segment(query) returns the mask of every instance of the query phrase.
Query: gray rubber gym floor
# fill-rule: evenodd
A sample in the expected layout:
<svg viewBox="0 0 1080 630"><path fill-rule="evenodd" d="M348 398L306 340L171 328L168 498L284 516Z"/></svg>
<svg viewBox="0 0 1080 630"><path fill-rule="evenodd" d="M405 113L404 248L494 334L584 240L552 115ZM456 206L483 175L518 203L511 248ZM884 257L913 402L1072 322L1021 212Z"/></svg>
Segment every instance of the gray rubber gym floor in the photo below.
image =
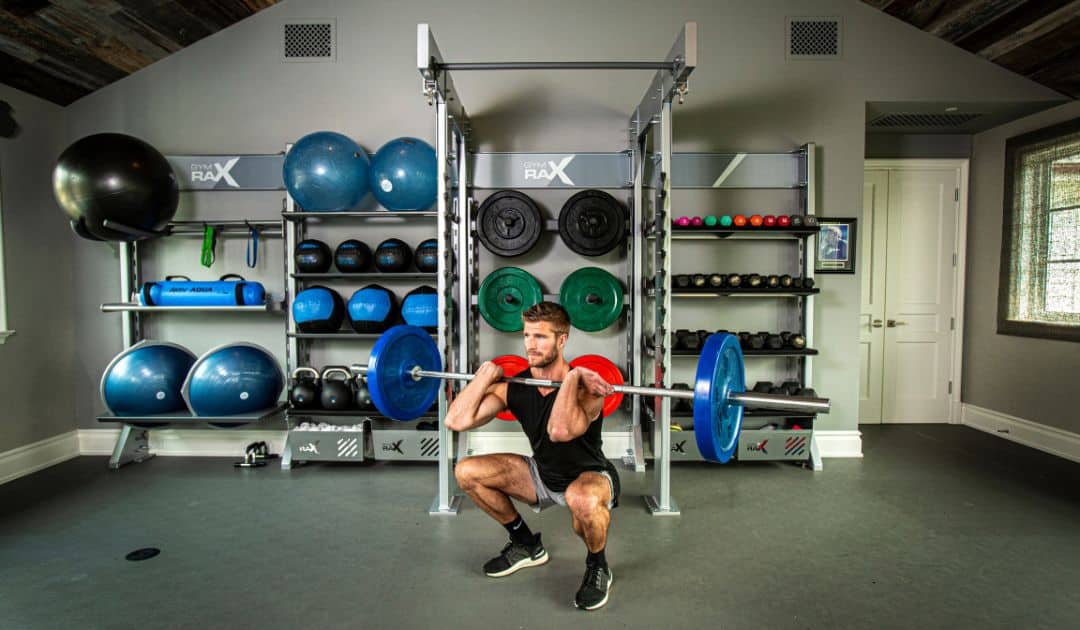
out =
<svg viewBox="0 0 1080 630"><path fill-rule="evenodd" d="M608 606L590 614L570 606L583 571L584 547L572 534L565 508L526 517L533 529L542 531L551 562L496 581L481 575L480 564L501 549L506 533L469 503L457 518L431 518L425 513L435 491L431 465L313 466L295 469L233 469L229 459L163 458L109 472L104 458L79 458L0 487L0 628L553 628L571 624L605 628L1076 628L1080 612L1080 466L959 426L864 427L864 460L825 460L825 471L815 474L788 464L678 465L673 470L674 495L684 513L677 518L648 516L640 497L652 487L651 474L623 473L625 494L615 514L607 553L615 577ZM160 556L141 562L125 561L125 553L147 545L161 548Z"/></svg>

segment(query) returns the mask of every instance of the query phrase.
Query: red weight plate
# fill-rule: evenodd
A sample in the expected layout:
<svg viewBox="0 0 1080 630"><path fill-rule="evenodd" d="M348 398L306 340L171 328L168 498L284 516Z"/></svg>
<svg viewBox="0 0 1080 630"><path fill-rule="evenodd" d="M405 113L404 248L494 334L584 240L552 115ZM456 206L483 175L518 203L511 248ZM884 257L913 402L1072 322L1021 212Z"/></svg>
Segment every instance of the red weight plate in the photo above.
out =
<svg viewBox="0 0 1080 630"><path fill-rule="evenodd" d="M572 368L580 366L598 373L604 380L613 385L624 385L624 380L621 370L612 362L603 356L590 354L577 357L570 362ZM617 392L605 398L603 406L603 415L605 418L620 406L623 396L622 392Z"/></svg>
<svg viewBox="0 0 1080 630"><path fill-rule="evenodd" d="M516 375L529 367L527 359L523 357L514 355L502 355L492 359L492 362L500 366L503 370L505 377L511 377ZM514 421L518 419L508 410L503 410L495 416L501 420Z"/></svg>

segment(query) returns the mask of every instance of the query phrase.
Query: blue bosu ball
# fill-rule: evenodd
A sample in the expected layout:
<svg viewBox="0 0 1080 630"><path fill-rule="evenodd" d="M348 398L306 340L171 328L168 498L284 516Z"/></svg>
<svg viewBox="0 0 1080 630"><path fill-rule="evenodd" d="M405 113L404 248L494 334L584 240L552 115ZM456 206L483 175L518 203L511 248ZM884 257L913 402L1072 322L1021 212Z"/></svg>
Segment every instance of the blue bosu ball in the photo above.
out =
<svg viewBox="0 0 1080 630"><path fill-rule="evenodd" d="M259 346L247 343L234 343L220 346L205 353L195 362L188 375L183 388L184 398L191 412L197 416L229 416L251 413L275 406L284 387L285 378L279 363L270 352Z"/></svg>
<svg viewBox="0 0 1080 630"><path fill-rule="evenodd" d="M383 145L376 153L372 160L370 172L370 187L379 203L388 210L426 210L435 203L437 194L437 160L435 150L424 141L416 138L405 137L393 140Z"/></svg>
<svg viewBox="0 0 1080 630"><path fill-rule="evenodd" d="M197 358L194 354L180 345L164 342L144 341L121 352L109 364L101 377L100 392L104 404L116 416L129 417L171 413L185 410L186 406L181 391L185 378Z"/></svg>
<svg viewBox="0 0 1080 630"><path fill-rule="evenodd" d="M347 136L335 132L319 131L305 136L295 143L285 157L283 169L284 183L290 195L305 211L323 212L348 210L356 206L369 191L369 158L360 146Z"/></svg>

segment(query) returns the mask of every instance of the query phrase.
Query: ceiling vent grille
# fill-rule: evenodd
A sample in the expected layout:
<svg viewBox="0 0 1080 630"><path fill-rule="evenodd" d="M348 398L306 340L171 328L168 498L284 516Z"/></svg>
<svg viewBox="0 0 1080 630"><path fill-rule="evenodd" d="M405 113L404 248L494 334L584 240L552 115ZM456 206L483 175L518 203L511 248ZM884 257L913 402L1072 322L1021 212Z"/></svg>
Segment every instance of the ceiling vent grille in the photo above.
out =
<svg viewBox="0 0 1080 630"><path fill-rule="evenodd" d="M294 21L283 25L283 47L282 60L288 62L319 62L336 61L336 44L335 23L331 20L312 20L310 21Z"/></svg>
<svg viewBox="0 0 1080 630"><path fill-rule="evenodd" d="M842 23L839 17L793 17L786 20L786 54L789 58L808 59L828 59L840 57L842 52Z"/></svg>
<svg viewBox="0 0 1080 630"><path fill-rule="evenodd" d="M874 118L868 125L873 128L954 128L961 127L967 123L982 116L980 113L928 114L920 113L887 113Z"/></svg>

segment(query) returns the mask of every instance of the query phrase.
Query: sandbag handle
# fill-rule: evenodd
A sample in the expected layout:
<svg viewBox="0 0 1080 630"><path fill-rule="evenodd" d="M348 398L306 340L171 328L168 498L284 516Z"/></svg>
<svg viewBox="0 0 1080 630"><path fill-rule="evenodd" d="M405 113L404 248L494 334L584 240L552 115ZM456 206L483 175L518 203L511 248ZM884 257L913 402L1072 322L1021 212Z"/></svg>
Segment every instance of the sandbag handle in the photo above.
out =
<svg viewBox="0 0 1080 630"><path fill-rule="evenodd" d="M230 274L225 274L220 277L218 281L224 281L229 278L237 278L238 281L245 282L246 280L243 276L233 273L228 273Z"/></svg>
<svg viewBox="0 0 1080 630"><path fill-rule="evenodd" d="M176 279L182 279L186 281L191 281L191 278L185 275L167 275L165 278L166 281L172 281Z"/></svg>

